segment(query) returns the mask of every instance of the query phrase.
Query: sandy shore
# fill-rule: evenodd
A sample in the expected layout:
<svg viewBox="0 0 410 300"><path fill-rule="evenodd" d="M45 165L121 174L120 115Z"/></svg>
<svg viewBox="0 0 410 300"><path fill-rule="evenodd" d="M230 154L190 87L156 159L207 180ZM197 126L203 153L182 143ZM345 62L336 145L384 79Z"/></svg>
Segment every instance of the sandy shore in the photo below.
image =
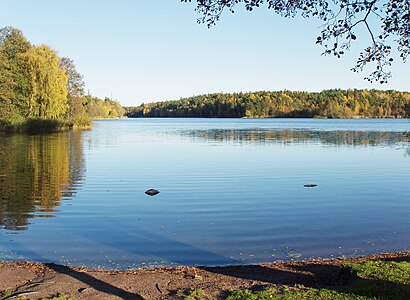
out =
<svg viewBox="0 0 410 300"><path fill-rule="evenodd" d="M410 251L397 253L390 253L354 258L303 262L279 262L272 264L245 266L221 267L187 267L165 268L149 270L141 269L122 271L113 271L91 270L83 268L76 268L59 265L23 262L0 262L0 291L8 291L9 294L24 295L29 299L40 299L57 295L63 293L76 299L180 299L181 291L202 289L206 295L210 296L214 299L221 299L229 293L229 291L248 288L256 290L271 287L300 284L311 287L325 287L349 284L352 275L341 272L340 265L345 262L360 262L379 259L383 260L410 261Z"/></svg>

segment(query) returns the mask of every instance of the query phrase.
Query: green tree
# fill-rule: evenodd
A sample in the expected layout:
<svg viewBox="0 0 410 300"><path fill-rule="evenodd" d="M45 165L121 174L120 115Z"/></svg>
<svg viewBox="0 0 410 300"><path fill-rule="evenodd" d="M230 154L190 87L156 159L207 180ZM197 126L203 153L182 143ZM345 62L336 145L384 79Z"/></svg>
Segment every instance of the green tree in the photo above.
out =
<svg viewBox="0 0 410 300"><path fill-rule="evenodd" d="M22 54L25 74L29 81L30 86L29 97L29 117L49 118L53 119L64 118L66 112L68 108L67 101L67 78L64 70L60 66L60 60L56 52L45 45L33 47L24 54Z"/></svg>
<svg viewBox="0 0 410 300"><path fill-rule="evenodd" d="M0 98L2 108L2 112L0 118L17 121L24 118L28 115L28 92L30 89L28 78L25 76L22 55L31 49L32 45L27 41L20 30L12 27L5 27L0 29L0 86L1 94Z"/></svg>
<svg viewBox="0 0 410 300"><path fill-rule="evenodd" d="M31 45L23 35L20 30L9 26L0 29L0 37L1 47L2 47L7 59L12 60L16 60L20 53L24 53L28 51L31 47Z"/></svg>
<svg viewBox="0 0 410 300"><path fill-rule="evenodd" d="M2 48L0 48L0 120L8 121L13 119L17 113L17 109L13 104L13 99L15 96L14 92L15 84L12 72L11 71L9 63L5 56Z"/></svg>
<svg viewBox="0 0 410 300"><path fill-rule="evenodd" d="M196 10L202 15L197 22L206 23L209 27L217 23L225 9L234 12L239 4L243 4L246 10L250 11L254 9L265 5L275 13L284 17L293 17L297 15L307 18L317 18L323 23L322 30L319 35L316 42L324 46L324 55L333 55L339 58L350 49L352 44L357 38L357 32L361 26L368 33L370 44L360 53L355 66L352 70L356 72L362 71L367 64L375 64L374 71L364 78L370 81L376 80L383 83L392 76L388 69L393 61L392 52L392 46L396 47L401 59L405 61L410 52L410 0L405 0L196 0L197 6ZM193 0L181 0L181 2L190 2Z"/></svg>

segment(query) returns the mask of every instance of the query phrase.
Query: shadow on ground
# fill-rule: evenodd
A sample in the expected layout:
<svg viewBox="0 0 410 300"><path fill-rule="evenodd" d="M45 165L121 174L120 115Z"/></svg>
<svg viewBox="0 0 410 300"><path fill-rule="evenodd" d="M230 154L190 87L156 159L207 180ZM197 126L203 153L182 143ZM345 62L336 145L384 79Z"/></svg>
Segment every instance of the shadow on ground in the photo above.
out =
<svg viewBox="0 0 410 300"><path fill-rule="evenodd" d="M272 265L248 266L214 267L202 267L201 269L214 273L241 279L253 281L255 283L250 289L254 291L262 290L277 285L286 285L291 286L300 285L311 288L324 288L355 296L378 297L382 299L410 299L410 285L384 280L359 277L357 273L349 267L339 265L313 262L311 263L295 263ZM403 257L380 259L385 261L406 262L410 262L410 255ZM228 295L229 291L225 291L224 296Z"/></svg>
<svg viewBox="0 0 410 300"><path fill-rule="evenodd" d="M66 266L59 265L51 263L47 263L45 266L55 271L55 272L69 276L88 285L98 291L115 296L122 298L120 299L139 300L144 300L140 295L128 292L124 290L101 280L95 278L85 273L76 271Z"/></svg>

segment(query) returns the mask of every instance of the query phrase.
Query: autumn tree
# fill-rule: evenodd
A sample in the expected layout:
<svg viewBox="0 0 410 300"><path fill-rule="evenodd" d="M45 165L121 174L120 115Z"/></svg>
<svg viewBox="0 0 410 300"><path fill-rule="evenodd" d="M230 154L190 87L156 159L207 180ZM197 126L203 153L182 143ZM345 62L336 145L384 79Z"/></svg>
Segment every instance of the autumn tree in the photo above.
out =
<svg viewBox="0 0 410 300"><path fill-rule="evenodd" d="M72 120L85 114L85 109L83 104L84 100L84 90L85 84L82 75L77 71L73 60L67 57L63 57L60 62L60 66L65 72L66 77L68 78L67 85L67 98L69 107L67 113L68 119Z"/></svg>
<svg viewBox="0 0 410 300"><path fill-rule="evenodd" d="M64 70L60 66L60 60L56 52L45 45L32 47L32 48L22 55L24 63L24 72L29 81L30 86L29 97L29 117L42 118L52 118L50 119L64 118L66 112L68 108L67 101L67 78Z"/></svg>
<svg viewBox="0 0 410 300"><path fill-rule="evenodd" d="M87 95L84 99L86 103L86 114L91 118L114 118L123 117L125 113L125 110L117 100L112 101L106 96L104 100L97 97L91 95Z"/></svg>
<svg viewBox="0 0 410 300"><path fill-rule="evenodd" d="M319 93L315 92L301 92L283 91L269 92L263 91L257 92L226 94L221 93L196 96L179 100L150 103L143 104L138 107L127 107L127 117L187 117L238 118L242 117L255 118L293 118L297 117L310 118L314 117L335 118L369 117L376 118L410 118L410 93L393 91L361 90L340 90L326 90Z"/></svg>
<svg viewBox="0 0 410 300"><path fill-rule="evenodd" d="M369 64L373 64L373 70L365 79L382 83L386 82L391 76L389 69L393 61L394 51L398 53L399 57L405 62L410 52L410 0L405 0L196 0L197 5L196 9L201 16L198 20L199 23L205 23L210 27L216 24L225 10L234 12L239 4L243 4L246 10L251 11L256 8L264 6L281 16L289 18L299 15L305 18L318 18L322 23L322 29L317 38L316 42L324 47L323 55L333 55L339 58L346 52L350 50L352 44L358 37L358 33L361 27L368 33L369 44L359 55L356 65L351 69L356 72L360 72ZM181 0L181 2L192 2L192 0Z"/></svg>

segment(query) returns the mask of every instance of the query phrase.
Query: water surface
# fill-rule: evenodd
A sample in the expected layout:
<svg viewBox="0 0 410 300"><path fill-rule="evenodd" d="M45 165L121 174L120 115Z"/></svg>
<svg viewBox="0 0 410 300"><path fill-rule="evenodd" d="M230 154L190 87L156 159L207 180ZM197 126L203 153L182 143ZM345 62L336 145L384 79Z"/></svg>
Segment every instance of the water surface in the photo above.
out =
<svg viewBox="0 0 410 300"><path fill-rule="evenodd" d="M409 249L410 241L410 149L409 140L410 120L402 120L221 119L132 119L111 121L96 121L92 131L59 133L44 135L13 135L0 137L0 260L30 260L119 269L154 266L251 264L286 259L328 258L342 256L355 256L386 251L400 251ZM153 198L143 194L149 187L158 189L162 192ZM316 188L303 188L306 183L318 184Z"/></svg>

